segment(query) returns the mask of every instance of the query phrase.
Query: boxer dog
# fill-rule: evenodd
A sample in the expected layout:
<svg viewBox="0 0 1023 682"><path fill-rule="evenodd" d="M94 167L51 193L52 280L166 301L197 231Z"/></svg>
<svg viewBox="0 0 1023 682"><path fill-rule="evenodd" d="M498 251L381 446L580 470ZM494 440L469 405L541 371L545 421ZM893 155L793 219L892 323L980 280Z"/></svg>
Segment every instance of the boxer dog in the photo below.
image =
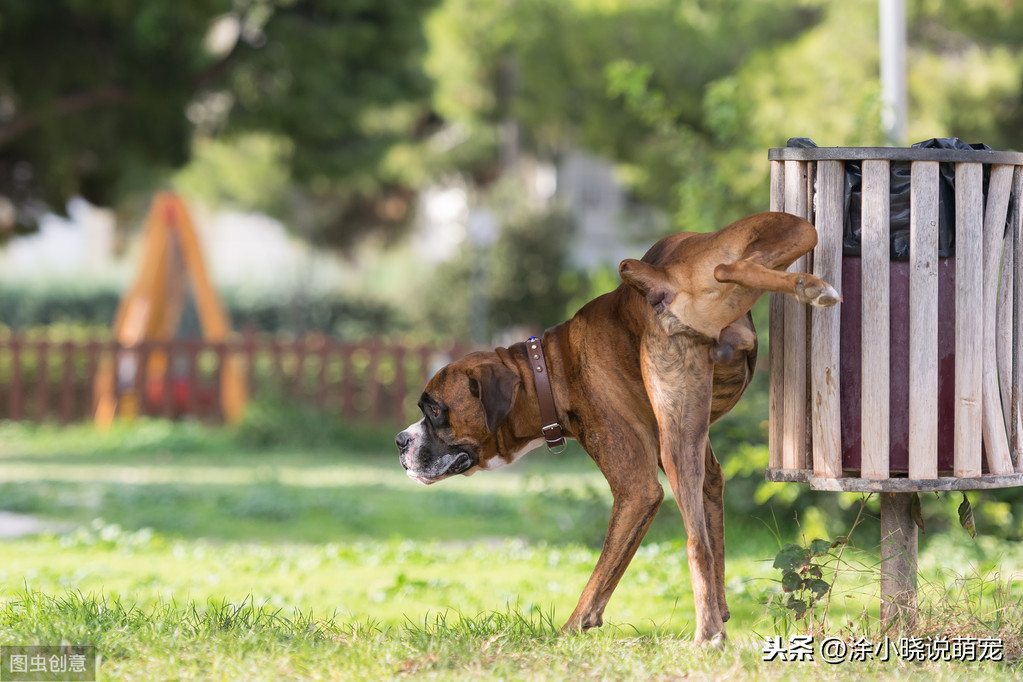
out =
<svg viewBox="0 0 1023 682"><path fill-rule="evenodd" d="M833 305L840 299L834 288L811 274L785 272L785 268L816 245L817 234L811 223L790 214L773 212L746 217L713 234L679 233L658 241L641 260L626 259L619 268L624 284L584 305L573 318L522 344L471 354L442 368L429 381L418 403L424 417L396 436L400 462L411 479L428 485L454 475L494 469L510 464L546 441L549 448L562 446L566 437L578 440L606 478L614 499L601 555L563 632L601 626L603 611L664 499L657 468L664 470L684 520L696 615L695 642L721 642L728 617L724 586L723 476L708 439L708 427L735 405L753 376L758 344L749 309L764 291L780 292L817 307Z"/></svg>

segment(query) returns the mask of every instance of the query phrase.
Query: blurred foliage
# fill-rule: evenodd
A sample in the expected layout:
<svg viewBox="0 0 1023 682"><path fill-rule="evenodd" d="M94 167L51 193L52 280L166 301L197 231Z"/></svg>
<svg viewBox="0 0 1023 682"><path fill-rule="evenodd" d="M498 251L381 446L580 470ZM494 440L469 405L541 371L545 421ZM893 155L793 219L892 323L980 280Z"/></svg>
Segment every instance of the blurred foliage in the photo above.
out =
<svg viewBox="0 0 1023 682"><path fill-rule="evenodd" d="M714 146L703 104L708 85L728 75L758 50L794 38L818 19L820 11L806 3L781 0L767 2L679 3L662 0L647 0L643 2L576 0L525 0L514 3L485 3L474 0L448 0L428 23L431 48L427 69L436 80L435 108L444 119L460 127L467 144L485 151L487 142L497 144L502 118L513 117L522 128L521 141L532 154L554 159L571 147L586 148L619 162L636 198L667 207L677 206L677 183L693 173L702 174ZM642 65L647 77L646 90L665 93L656 112L608 96L608 66L622 61ZM612 77L612 95L618 94Z"/></svg>
<svg viewBox="0 0 1023 682"><path fill-rule="evenodd" d="M311 448L315 450L329 450L343 445L346 451L362 453L378 453L393 440L392 428L345 421L332 412L280 398L249 402L242 419L235 429L236 442L244 448L267 449L286 447Z"/></svg>
<svg viewBox="0 0 1023 682"><path fill-rule="evenodd" d="M24 329L32 327L65 324L73 324L81 326L110 328L121 297L120 293L107 289L84 287L72 289L64 287L42 289L35 287L6 286L0 289L0 323L12 329Z"/></svg>
<svg viewBox="0 0 1023 682"><path fill-rule="evenodd" d="M391 336L403 328L395 310L386 304L361 297L347 297L339 295L333 296L324 295L286 299L247 299L226 297L225 302L237 332L252 329L259 332L300 334L314 330L326 332L337 338L350 340Z"/></svg>
<svg viewBox="0 0 1023 682"><path fill-rule="evenodd" d="M278 157L302 193L306 235L341 244L368 224L379 226L376 204L367 197L395 194L385 159L392 147L415 139L429 120L429 83L419 66L425 46L421 23L432 0L196 0L184 3L173 0L90 2L71 0L38 3L3 0L0 4L0 194L15 202L20 225L33 223L45 206L60 211L68 198L77 194L99 205L114 205L134 191L150 191L168 169L179 167L189 159L194 134L201 153L205 138L216 135L229 140L260 132L283 140ZM215 180L229 197L237 185L229 173Z"/></svg>
<svg viewBox="0 0 1023 682"><path fill-rule="evenodd" d="M208 137L198 138L193 142L191 162L173 177L175 188L191 200L198 200L214 206L224 204L233 205L274 215L284 215L286 211L290 181L287 163L295 148L286 137L259 133L238 136L230 142Z"/></svg>
<svg viewBox="0 0 1023 682"><path fill-rule="evenodd" d="M555 162L566 149L583 148L612 159L636 199L667 209L684 229L710 230L763 207L766 193L765 149L794 136L811 136L824 146L880 143L876 1L735 0L676 3L672 0L522 0L500 3L479 0L217 0L85 3L75 0L35 3L0 0L0 196L12 197L24 222L39 214L41 200L57 210L76 192L100 204L120 203L166 179L166 171L194 158L196 164L174 182L191 193L276 213L307 239L345 248L366 232L395 235L413 214L415 189L453 172L486 189L506 167L499 148L508 142L513 120L519 152ZM1023 22L1019 5L998 0L909 0L910 141L951 134L999 148L1019 147L1023 138Z"/></svg>
<svg viewBox="0 0 1023 682"><path fill-rule="evenodd" d="M474 149L493 164L502 120L512 116L521 127L520 141L531 154L553 159L573 145L613 158L634 197L669 210L678 229L713 230L765 206L767 193L766 148L783 145L792 136L809 136L826 146L880 145L877 4L872 0L839 3L822 0L730 0L726 2L539 0L489 4L471 0L448 0L429 19L430 54L426 67L435 80L435 110L459 131L463 155ZM1023 24L1017 4L991 0L911 0L908 4L910 125L907 143L937 136L958 136L999 148L1017 148L1023 143L1020 83L1023 79Z"/></svg>
<svg viewBox="0 0 1023 682"><path fill-rule="evenodd" d="M395 335L405 328L396 310L387 304L361 296L322 293L287 297L252 296L230 292L222 298L236 331L254 330L258 332L299 334L314 330L326 332L343 339L376 338ZM0 327L24 331L44 327L60 336L61 325L90 330L101 335L109 332L122 294L108 289L85 287L70 289L61 286L51 288L7 286L0 289Z"/></svg>
<svg viewBox="0 0 1023 682"><path fill-rule="evenodd" d="M527 190L519 180L509 175L493 185L482 199L502 225L492 246L477 246L468 241L463 244L460 255L450 264L434 270L430 284L424 290L424 301L415 303L420 316L411 323L427 326L441 337L469 338L471 296L480 286L484 286L489 308L487 336L512 328L525 327L538 331L564 321L568 308L580 286L581 272L568 276L567 256L575 230L571 217L555 209L531 209L522 199Z"/></svg>

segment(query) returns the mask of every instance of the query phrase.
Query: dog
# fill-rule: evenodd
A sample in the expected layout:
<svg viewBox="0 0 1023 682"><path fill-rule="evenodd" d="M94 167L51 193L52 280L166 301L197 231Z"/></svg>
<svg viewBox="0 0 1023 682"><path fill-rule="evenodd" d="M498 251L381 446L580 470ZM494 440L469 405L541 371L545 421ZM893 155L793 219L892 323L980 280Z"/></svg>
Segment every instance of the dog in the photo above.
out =
<svg viewBox="0 0 1023 682"><path fill-rule="evenodd" d="M749 309L765 291L788 294L809 305L830 306L841 300L832 286L810 274L785 272L787 267L817 244L814 225L791 214L772 212L749 216L713 233L678 233L661 239L640 260L624 259L619 269L623 284L584 305L573 318L525 342L487 352L475 352L440 369L428 382L418 404L423 417L396 436L399 460L409 477L422 484L508 465L544 443L553 451L571 437L579 442L605 477L614 496L609 525L597 564L562 632L601 626L604 609L662 503L664 492L658 480L658 466L665 472L684 521L696 613L695 642L723 641L728 613L724 587L723 476L708 438L708 426L733 408L753 377L758 342Z"/></svg>

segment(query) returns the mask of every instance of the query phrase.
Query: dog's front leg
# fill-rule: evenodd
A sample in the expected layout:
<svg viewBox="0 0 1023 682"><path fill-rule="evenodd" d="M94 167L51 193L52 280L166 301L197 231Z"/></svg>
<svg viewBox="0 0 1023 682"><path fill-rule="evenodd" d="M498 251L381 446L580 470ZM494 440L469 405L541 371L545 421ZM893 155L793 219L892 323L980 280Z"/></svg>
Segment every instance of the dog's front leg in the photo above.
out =
<svg viewBox="0 0 1023 682"><path fill-rule="evenodd" d="M660 440L660 460L682 515L687 534L687 554L696 612L696 630L693 638L698 644L725 638L723 579L717 572L723 572L723 524L717 502L720 493L706 489L706 461L713 386L713 364L708 346L682 336L650 336L642 349L644 378L657 420ZM704 507L705 493L710 498L711 508Z"/></svg>
<svg viewBox="0 0 1023 682"><path fill-rule="evenodd" d="M607 424L598 432L592 432L580 438L580 442L595 461L610 485L614 499L608 529L600 556L592 574L573 612L561 632L570 632L602 625L602 614L613 592L629 564L660 507L664 494L657 477L657 447L653 435L653 423L642 433L634 432L635 423L622 422L615 424Z"/></svg>

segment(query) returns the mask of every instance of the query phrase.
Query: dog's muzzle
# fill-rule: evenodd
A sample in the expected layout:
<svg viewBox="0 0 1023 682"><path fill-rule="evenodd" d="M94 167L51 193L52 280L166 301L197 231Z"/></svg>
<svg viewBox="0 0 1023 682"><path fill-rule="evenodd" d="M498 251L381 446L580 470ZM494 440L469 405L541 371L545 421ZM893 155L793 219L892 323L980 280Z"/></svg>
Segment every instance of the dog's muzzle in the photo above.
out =
<svg viewBox="0 0 1023 682"><path fill-rule="evenodd" d="M423 484L430 484L445 478L466 472L476 464L472 455L464 451L434 455L420 443L417 448L416 435L407 430L399 433L396 437L395 441L399 451L399 461L409 477Z"/></svg>

